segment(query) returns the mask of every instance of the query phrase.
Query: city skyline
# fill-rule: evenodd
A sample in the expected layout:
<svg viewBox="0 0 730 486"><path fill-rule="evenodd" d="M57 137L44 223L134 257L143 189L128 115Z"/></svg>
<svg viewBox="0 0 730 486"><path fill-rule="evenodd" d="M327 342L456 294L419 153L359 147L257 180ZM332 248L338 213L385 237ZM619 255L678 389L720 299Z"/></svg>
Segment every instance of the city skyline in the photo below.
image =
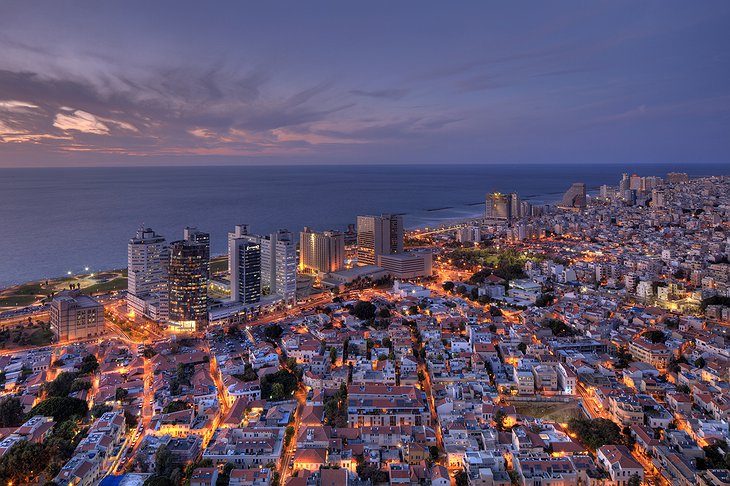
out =
<svg viewBox="0 0 730 486"><path fill-rule="evenodd" d="M730 6L721 2L703 2L701 6L669 2L531 5L529 12L507 5L470 3L448 10L435 3L346 5L330 3L273 5L223 4L214 9L160 2L153 5L40 4L5 6L0 29L0 167L76 166L329 164L654 163L723 163L730 144L726 139L730 101L730 59L727 53Z"/></svg>

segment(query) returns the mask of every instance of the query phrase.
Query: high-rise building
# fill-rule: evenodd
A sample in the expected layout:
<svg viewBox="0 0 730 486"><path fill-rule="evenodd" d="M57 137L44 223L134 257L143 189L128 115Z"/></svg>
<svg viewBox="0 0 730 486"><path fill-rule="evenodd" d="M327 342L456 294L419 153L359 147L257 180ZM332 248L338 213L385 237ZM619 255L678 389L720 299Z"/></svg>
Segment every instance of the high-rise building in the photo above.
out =
<svg viewBox="0 0 730 486"><path fill-rule="evenodd" d="M518 219L523 216L521 209L520 199L518 194L514 192L507 194L510 208L510 220L514 219Z"/></svg>
<svg viewBox="0 0 730 486"><path fill-rule="evenodd" d="M377 265L378 256L395 254L403 252L404 233L403 220L401 215L382 215L380 216L358 216L357 221L357 225L358 263L362 265Z"/></svg>
<svg viewBox="0 0 730 486"><path fill-rule="evenodd" d="M61 341L90 338L102 335L104 331L104 306L92 298L83 294L78 290L67 290L58 293L51 302L49 312L51 329L56 339Z"/></svg>
<svg viewBox="0 0 730 486"><path fill-rule="evenodd" d="M569 208L585 208L587 204L586 193L586 187L584 183L573 183L571 187L566 192L563 197L561 206Z"/></svg>
<svg viewBox="0 0 730 486"><path fill-rule="evenodd" d="M486 199L486 206L485 215L486 219L508 221L513 217L511 211L512 207L510 196L497 192L487 194Z"/></svg>
<svg viewBox="0 0 730 486"><path fill-rule="evenodd" d="M207 327L208 321L208 296L207 292L209 271L209 243L191 238L172 242L170 246L170 260L168 269L169 291L169 321L173 330L182 332L201 331Z"/></svg>
<svg viewBox="0 0 730 486"><path fill-rule="evenodd" d="M300 233L300 259L299 268L301 272L308 273L328 273L338 271L344 269L345 247L344 236L341 232L332 231L316 232L307 227Z"/></svg>
<svg viewBox="0 0 730 486"><path fill-rule="evenodd" d="M261 285L265 294L275 294L281 296L286 303L293 302L296 298L296 275L297 267L296 246L291 233L287 230L281 229L276 232L261 238Z"/></svg>
<svg viewBox="0 0 730 486"><path fill-rule="evenodd" d="M258 236L249 234L249 225L241 224L235 226L234 232L228 234L228 250L231 297L233 301L249 304L259 302L261 294L261 245Z"/></svg>
<svg viewBox="0 0 730 486"><path fill-rule="evenodd" d="M630 189L630 179L628 174L623 172L622 177L622 178L619 184L619 192L622 193L627 190Z"/></svg>
<svg viewBox="0 0 730 486"><path fill-rule="evenodd" d="M642 186L642 177L636 174L632 174L630 177L629 182L629 189L639 191L637 190L641 190Z"/></svg>
<svg viewBox="0 0 730 486"><path fill-rule="evenodd" d="M167 320L168 316L167 277L167 268L169 261L169 253L164 237L157 234L150 228L140 228L134 237L128 241L128 281L127 302L128 308L136 313L157 321Z"/></svg>
<svg viewBox="0 0 730 486"><path fill-rule="evenodd" d="M246 303L259 302L261 295L274 294L279 295L285 302L293 302L296 297L296 277L297 263L295 243L290 232L286 230L281 230L266 236L250 234L248 225L237 225L234 232L228 234L229 248L229 269L231 277L231 300Z"/></svg>
<svg viewBox="0 0 730 486"><path fill-rule="evenodd" d="M184 230L184 234L183 239L187 241L195 242L201 244L205 247L205 257L208 262L206 270L206 278L209 279L210 277L210 267L209 263L210 259L210 237L209 233L201 232L197 228L193 227L185 227Z"/></svg>

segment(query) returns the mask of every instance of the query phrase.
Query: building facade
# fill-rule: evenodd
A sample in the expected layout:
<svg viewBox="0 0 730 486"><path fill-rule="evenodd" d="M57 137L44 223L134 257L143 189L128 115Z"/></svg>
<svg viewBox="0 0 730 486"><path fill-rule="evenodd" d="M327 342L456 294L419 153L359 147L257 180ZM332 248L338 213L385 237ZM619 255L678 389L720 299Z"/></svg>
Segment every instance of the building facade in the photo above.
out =
<svg viewBox="0 0 730 486"><path fill-rule="evenodd" d="M157 321L166 321L168 316L167 268L169 260L169 251L164 237L157 234L150 228L140 228L134 237L128 241L128 285L127 302L128 308L136 313Z"/></svg>
<svg viewBox="0 0 730 486"><path fill-rule="evenodd" d="M402 253L404 245L404 229L402 216L398 215L382 215L380 216L358 216L357 221L357 227L358 263L361 265L377 265L378 256Z"/></svg>
<svg viewBox="0 0 730 486"><path fill-rule="evenodd" d="M92 298L82 294L77 290L63 291L56 295L51 303L49 312L51 329L55 337L59 341L73 340L99 336L104 332L104 306Z"/></svg>
<svg viewBox="0 0 730 486"><path fill-rule="evenodd" d="M207 291L209 271L209 243L185 239L171 243L170 247L169 280L169 320L172 330L182 332L203 331L208 325L208 295Z"/></svg>
<svg viewBox="0 0 730 486"><path fill-rule="evenodd" d="M299 268L302 273L327 273L339 271L344 269L345 247L344 236L341 232L332 231L316 232L307 227L300 233L300 257Z"/></svg>

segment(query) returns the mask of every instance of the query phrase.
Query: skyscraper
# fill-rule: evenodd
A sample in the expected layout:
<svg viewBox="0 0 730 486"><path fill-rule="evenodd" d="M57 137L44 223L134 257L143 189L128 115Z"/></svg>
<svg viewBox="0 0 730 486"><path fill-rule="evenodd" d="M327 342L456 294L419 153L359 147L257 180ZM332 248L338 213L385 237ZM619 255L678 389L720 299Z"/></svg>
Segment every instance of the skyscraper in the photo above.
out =
<svg viewBox="0 0 730 486"><path fill-rule="evenodd" d="M156 321L165 321L168 317L167 267L169 262L169 251L165 244L165 238L157 234L150 228L140 228L134 238L129 239L128 248L128 283L127 304L129 309Z"/></svg>
<svg viewBox="0 0 730 486"><path fill-rule="evenodd" d="M327 273L334 272L344 269L344 264L345 248L344 237L343 233L332 231L316 232L307 227L300 233L300 259L299 268L301 272L316 273Z"/></svg>
<svg viewBox="0 0 730 486"><path fill-rule="evenodd" d="M511 209L512 207L510 199L507 195L496 192L494 193L487 194L486 199L486 207L485 218L493 220L501 220L508 221L512 218Z"/></svg>
<svg viewBox="0 0 730 486"><path fill-rule="evenodd" d="M170 243L170 261L168 269L169 289L169 321L174 331L202 331L208 326L208 297L207 293L209 269L209 244L204 241L195 241L191 239L186 239Z"/></svg>
<svg viewBox="0 0 730 486"><path fill-rule="evenodd" d="M280 295L286 303L294 302L296 296L296 273L297 267L296 246L291 233L287 230L281 229L276 232L261 238L261 283L264 293Z"/></svg>
<svg viewBox="0 0 730 486"><path fill-rule="evenodd" d="M398 215L382 215L380 216L358 216L357 223L358 263L364 265L377 265L378 261L378 256L402 253L403 251L404 229L402 216Z"/></svg>
<svg viewBox="0 0 730 486"><path fill-rule="evenodd" d="M586 188L585 183L573 183L572 185L564 195L562 201L561 206L568 208L585 208L587 204L586 197Z"/></svg>
<svg viewBox="0 0 730 486"><path fill-rule="evenodd" d="M286 302L293 302L296 297L296 275L297 265L295 244L290 232L286 230L281 230L266 236L250 234L248 225L237 225L234 232L228 234L229 246L229 267L231 278L231 300L247 303L259 302L261 294L277 294Z"/></svg>
<svg viewBox="0 0 730 486"><path fill-rule="evenodd" d="M257 235L250 235L248 225L242 224L235 226L234 232L228 234L228 250L231 300L248 304L258 302L261 294L261 246Z"/></svg>
<svg viewBox="0 0 730 486"><path fill-rule="evenodd" d="M209 233L202 232L198 230L194 227L186 227L184 230L184 240L198 243L204 245L206 254L205 258L209 261L206 270L206 278L210 279L210 267L209 263L210 257L210 237Z"/></svg>
<svg viewBox="0 0 730 486"><path fill-rule="evenodd" d="M507 194L508 198L510 207L510 220L515 219L519 219L522 215L521 208L520 199L518 194L514 192Z"/></svg>

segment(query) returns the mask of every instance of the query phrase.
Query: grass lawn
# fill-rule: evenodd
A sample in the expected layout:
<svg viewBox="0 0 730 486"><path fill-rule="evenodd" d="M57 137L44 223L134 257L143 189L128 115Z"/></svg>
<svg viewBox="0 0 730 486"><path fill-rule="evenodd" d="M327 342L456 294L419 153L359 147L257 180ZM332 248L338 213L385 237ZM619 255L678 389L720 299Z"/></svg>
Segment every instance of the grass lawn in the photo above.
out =
<svg viewBox="0 0 730 486"><path fill-rule="evenodd" d="M0 297L0 307L4 307L27 306L33 304L39 298L33 295L14 295L12 296Z"/></svg>
<svg viewBox="0 0 730 486"><path fill-rule="evenodd" d="M562 423L567 422L572 418L583 417L578 407L579 403L578 400L566 403L512 403L519 414L550 420Z"/></svg>
<svg viewBox="0 0 730 486"><path fill-rule="evenodd" d="M127 290L127 278L123 277L118 277L106 282L98 284L92 285L88 287L82 289L82 292L86 294L100 293L112 291Z"/></svg>
<svg viewBox="0 0 730 486"><path fill-rule="evenodd" d="M14 294L19 295L50 295L52 289L45 288L39 283L32 283L26 284L20 286L15 289Z"/></svg>
<svg viewBox="0 0 730 486"><path fill-rule="evenodd" d="M53 336L52 332L45 327L36 323L31 326L23 325L22 328L18 326L0 331L0 348L13 348L25 346L41 346L49 344Z"/></svg>
<svg viewBox="0 0 730 486"><path fill-rule="evenodd" d="M52 331L44 329L37 329L30 334L29 339L30 344L36 346L40 346L45 345L50 343L53 336Z"/></svg>

